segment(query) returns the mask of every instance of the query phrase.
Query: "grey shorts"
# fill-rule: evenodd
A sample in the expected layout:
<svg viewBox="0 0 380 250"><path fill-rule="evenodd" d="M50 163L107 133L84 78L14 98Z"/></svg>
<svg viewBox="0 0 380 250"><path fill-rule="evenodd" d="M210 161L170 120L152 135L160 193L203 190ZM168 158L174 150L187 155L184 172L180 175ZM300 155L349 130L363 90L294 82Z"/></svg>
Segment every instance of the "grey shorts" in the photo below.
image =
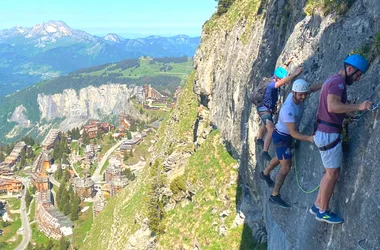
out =
<svg viewBox="0 0 380 250"><path fill-rule="evenodd" d="M273 123L274 123L273 120L272 114L269 112L259 112L259 115L264 125L266 125L266 121L268 120L272 122Z"/></svg>
<svg viewBox="0 0 380 250"><path fill-rule="evenodd" d="M339 142L334 148L324 151L320 151L321 156L323 164L325 168L340 168L342 163L342 158L343 154L342 149L342 142ZM316 131L315 135L314 136L314 141L317 147L322 147L327 145L331 143L337 139L340 134L338 133L327 133L319 131Z"/></svg>

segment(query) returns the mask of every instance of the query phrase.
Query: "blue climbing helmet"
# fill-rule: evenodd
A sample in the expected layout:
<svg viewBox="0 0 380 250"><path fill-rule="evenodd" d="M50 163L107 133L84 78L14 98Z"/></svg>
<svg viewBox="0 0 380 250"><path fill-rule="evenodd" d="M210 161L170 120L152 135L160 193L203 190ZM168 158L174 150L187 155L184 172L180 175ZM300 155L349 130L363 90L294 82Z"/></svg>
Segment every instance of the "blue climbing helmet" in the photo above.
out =
<svg viewBox="0 0 380 250"><path fill-rule="evenodd" d="M288 77L288 73L287 70L282 67L279 67L275 69L274 74L276 77L282 79L286 77L287 75Z"/></svg>
<svg viewBox="0 0 380 250"><path fill-rule="evenodd" d="M369 66L369 64L367 60L363 57L357 54L353 54L349 56L344 60L345 65L350 65L361 71L363 74L368 70Z"/></svg>

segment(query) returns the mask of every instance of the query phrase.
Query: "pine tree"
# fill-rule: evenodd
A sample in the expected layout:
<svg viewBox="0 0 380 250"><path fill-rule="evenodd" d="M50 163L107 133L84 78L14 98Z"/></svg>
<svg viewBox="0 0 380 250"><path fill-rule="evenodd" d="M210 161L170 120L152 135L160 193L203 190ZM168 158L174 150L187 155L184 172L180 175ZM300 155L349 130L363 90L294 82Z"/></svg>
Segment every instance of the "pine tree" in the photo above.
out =
<svg viewBox="0 0 380 250"><path fill-rule="evenodd" d="M87 145L90 143L90 139L88 134L85 132L83 132L83 142L86 146Z"/></svg>
<svg viewBox="0 0 380 250"><path fill-rule="evenodd" d="M23 149L21 150L20 163L21 167L24 166L25 166L26 162L26 153L25 149Z"/></svg>
<svg viewBox="0 0 380 250"><path fill-rule="evenodd" d="M29 207L29 206L33 198L30 194L29 191L30 190L26 190L25 198L26 206L28 209Z"/></svg>
<svg viewBox="0 0 380 250"><path fill-rule="evenodd" d="M65 216L69 214L70 214L71 207L69 202L67 202L64 204L63 211L62 211Z"/></svg>

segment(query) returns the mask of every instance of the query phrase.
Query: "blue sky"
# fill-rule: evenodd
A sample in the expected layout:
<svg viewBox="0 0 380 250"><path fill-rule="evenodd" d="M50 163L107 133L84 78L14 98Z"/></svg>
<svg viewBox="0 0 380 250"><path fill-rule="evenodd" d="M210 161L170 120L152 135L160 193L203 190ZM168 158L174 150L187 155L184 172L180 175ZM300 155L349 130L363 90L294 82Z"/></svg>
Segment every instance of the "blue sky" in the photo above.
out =
<svg viewBox="0 0 380 250"><path fill-rule="evenodd" d="M133 37L153 35L159 35L166 36L180 34L184 34L192 36L199 36L201 32L201 28L204 22L209 19L216 9L217 2L213 0L112 0L67 0L63 1L49 0L11 0L1 2L0 15L0 29L6 29L18 25L26 27L30 27L36 24L53 20L60 20L65 22L72 28L83 30L94 35L104 35L108 33L116 33L124 37Z"/></svg>

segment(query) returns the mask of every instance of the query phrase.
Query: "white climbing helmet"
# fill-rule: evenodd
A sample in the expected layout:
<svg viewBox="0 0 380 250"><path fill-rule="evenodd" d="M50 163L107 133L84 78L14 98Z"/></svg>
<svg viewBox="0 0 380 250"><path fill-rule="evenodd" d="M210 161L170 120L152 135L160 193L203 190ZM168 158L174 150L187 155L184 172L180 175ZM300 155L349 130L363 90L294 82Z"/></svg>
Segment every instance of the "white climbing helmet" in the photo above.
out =
<svg viewBox="0 0 380 250"><path fill-rule="evenodd" d="M292 87L292 91L297 92L302 92L300 93L308 92L309 90L309 83L302 79L298 79L296 80L295 80Z"/></svg>

